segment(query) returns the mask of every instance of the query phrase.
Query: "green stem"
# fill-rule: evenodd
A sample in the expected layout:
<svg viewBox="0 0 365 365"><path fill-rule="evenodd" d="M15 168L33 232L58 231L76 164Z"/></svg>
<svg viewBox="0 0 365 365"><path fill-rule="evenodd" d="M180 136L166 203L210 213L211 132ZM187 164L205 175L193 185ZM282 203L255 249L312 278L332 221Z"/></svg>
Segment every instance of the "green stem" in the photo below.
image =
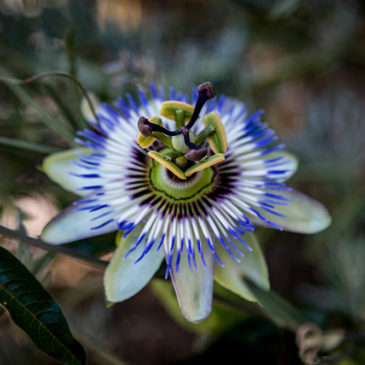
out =
<svg viewBox="0 0 365 365"><path fill-rule="evenodd" d="M76 118L75 119L74 113L71 112L66 105L61 99L57 93L51 85L46 84L45 87L55 102L67 121L71 124L72 128L76 131L80 129L85 126L81 126L81 125ZM77 100L76 98L73 100Z"/></svg>

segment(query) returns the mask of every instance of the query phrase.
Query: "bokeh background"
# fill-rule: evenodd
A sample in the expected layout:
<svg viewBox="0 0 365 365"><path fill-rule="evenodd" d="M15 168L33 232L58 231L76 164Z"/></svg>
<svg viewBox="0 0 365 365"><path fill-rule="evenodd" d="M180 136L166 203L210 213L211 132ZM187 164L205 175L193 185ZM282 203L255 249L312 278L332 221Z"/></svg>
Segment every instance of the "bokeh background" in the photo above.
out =
<svg viewBox="0 0 365 365"><path fill-rule="evenodd" d="M134 93L137 85L146 89L150 80L189 93L193 87L206 80L213 82L218 93L236 97L246 102L249 112L265 109L265 118L300 161L299 170L289 183L324 203L332 214L333 222L330 228L319 234L307 236L269 230L257 230L267 260L273 289L324 331L340 330L345 332L344 339L324 353L320 363L349 365L365 363L365 57L365 3L360 0L100 0L0 0L0 77L26 78L41 72L60 70L72 75L100 100L110 101L128 91ZM134 298L107 309L105 304L102 282L103 269L63 255L46 254L43 267L33 268L35 258L44 256L44 252L2 237L0 244L9 248L36 273L61 306L75 335L87 349L89 364L222 364L301 364L294 333L276 325L255 305L234 300L234 306L228 304L217 294L212 318L198 326L187 324L179 314L167 283L157 279ZM38 168L46 154L73 146L72 134L85 124L81 111L82 93L71 81L55 77L25 85L0 83L0 191L1 225L26 230L28 235L36 237L46 222L70 202L75 198L50 181ZM0 317L0 364L55 364L53 360L36 349L25 335L11 323L5 312ZM114 241L110 235L95 240L106 251Z"/></svg>

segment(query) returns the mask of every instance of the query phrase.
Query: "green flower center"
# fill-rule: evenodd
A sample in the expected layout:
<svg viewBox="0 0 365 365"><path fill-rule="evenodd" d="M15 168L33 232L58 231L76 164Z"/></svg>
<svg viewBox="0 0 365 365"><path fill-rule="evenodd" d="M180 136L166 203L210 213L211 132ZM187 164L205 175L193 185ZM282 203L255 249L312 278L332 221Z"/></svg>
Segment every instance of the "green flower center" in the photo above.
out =
<svg viewBox="0 0 365 365"><path fill-rule="evenodd" d="M174 203L179 202L184 203L196 200L214 187L215 183L216 175L214 171L211 167L207 168L196 173L187 179L186 180L182 180L176 177L172 172L156 161L150 158L149 162L148 171L149 183L156 195L162 197L167 200Z"/></svg>

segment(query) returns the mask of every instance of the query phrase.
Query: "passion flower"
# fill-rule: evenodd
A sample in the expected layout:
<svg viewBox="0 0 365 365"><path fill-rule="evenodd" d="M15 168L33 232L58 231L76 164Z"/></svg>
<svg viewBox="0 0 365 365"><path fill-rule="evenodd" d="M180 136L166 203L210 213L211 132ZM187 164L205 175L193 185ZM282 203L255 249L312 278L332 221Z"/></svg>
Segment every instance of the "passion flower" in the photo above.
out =
<svg viewBox="0 0 365 365"><path fill-rule="evenodd" d="M284 145L279 143L274 131L261 121L262 110L247 117L245 104L224 96L216 98L213 85L207 82L195 89L191 98L171 89L169 97L165 98L163 88L150 87L151 100L139 89L139 102L129 94L117 100L113 106L101 103L96 120L90 120L90 128L79 132L75 141L84 147L49 156L42 166L49 177L67 189L83 197L48 224L41 235L43 239L54 244L60 244L117 230L117 248L105 274L106 297L109 302L122 301L134 295L148 283L165 259L166 263L166 279L170 273L183 315L192 322L203 320L211 311L214 279L222 285L249 300L255 300L242 278L249 277L268 290L267 270L262 254L253 234L256 225L303 233L315 233L327 227L331 221L327 211L321 204L286 186L285 182L297 169L297 158L283 150Z"/></svg>

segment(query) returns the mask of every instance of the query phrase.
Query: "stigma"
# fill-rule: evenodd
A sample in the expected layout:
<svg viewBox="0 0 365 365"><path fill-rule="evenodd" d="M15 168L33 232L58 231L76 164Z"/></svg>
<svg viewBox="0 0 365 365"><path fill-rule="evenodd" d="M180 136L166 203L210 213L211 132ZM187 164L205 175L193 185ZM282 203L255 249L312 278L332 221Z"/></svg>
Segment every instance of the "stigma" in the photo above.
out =
<svg viewBox="0 0 365 365"><path fill-rule="evenodd" d="M198 95L194 106L184 102L173 100L169 100L162 103L159 112L160 116L153 117L149 120L143 116L139 117L138 124L139 133L137 138L137 142L140 147L144 149L148 149L147 155L156 162L162 165L179 179L183 181L198 172L211 167L225 160L224 154L227 149L227 145L226 136L222 122L218 113L214 110L208 113L205 110L203 117L200 115L206 102L216 96L215 88L211 82L204 82L197 87ZM173 130L166 128L168 121L163 121L165 119L175 121L175 129ZM196 122L202 120L202 125L200 129Z"/></svg>

